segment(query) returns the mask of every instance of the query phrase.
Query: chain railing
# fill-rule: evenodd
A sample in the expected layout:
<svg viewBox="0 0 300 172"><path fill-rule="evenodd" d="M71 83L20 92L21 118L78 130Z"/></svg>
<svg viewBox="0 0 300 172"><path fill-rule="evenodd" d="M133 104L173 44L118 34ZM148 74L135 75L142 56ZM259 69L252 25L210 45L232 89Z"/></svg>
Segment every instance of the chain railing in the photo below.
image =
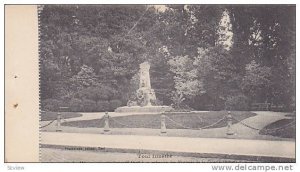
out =
<svg viewBox="0 0 300 172"><path fill-rule="evenodd" d="M197 130L201 130L201 128L193 128L185 126L182 124L178 122L177 122L169 117L167 115L166 118L167 119L172 122L176 125L177 125L185 129L192 129Z"/></svg>
<svg viewBox="0 0 300 172"><path fill-rule="evenodd" d="M294 126L296 124L296 120L293 121L281 127L268 129L263 129L263 130L268 132L271 131L276 131L284 129L290 126Z"/></svg>
<svg viewBox="0 0 300 172"><path fill-rule="evenodd" d="M59 110L61 111L58 112L57 113L56 119L54 119L45 125L44 126L40 126L40 128L44 128L50 125L55 121L57 121L56 126L56 131L62 131L61 127L61 123L62 121L66 121L63 117L62 119L62 115L61 112L64 112L68 110L70 108L68 107L59 107ZM41 113L45 112L49 112L48 113L52 111L41 111Z"/></svg>
<svg viewBox="0 0 300 172"><path fill-rule="evenodd" d="M259 130L257 131L261 130L261 129L253 127L245 123L240 120L239 120L234 117L231 118L236 121L238 123L239 123L244 126L254 130Z"/></svg>
<svg viewBox="0 0 300 172"><path fill-rule="evenodd" d="M214 126L220 123L224 120L226 120L226 117L223 117L223 118L212 124L202 127L200 128L205 129L206 129Z"/></svg>
<svg viewBox="0 0 300 172"><path fill-rule="evenodd" d="M175 124L183 128L187 129L200 130L212 127L218 124L224 120L227 118L225 117L224 117L214 123L207 125L203 127L196 128L188 127L174 120L167 116L165 117Z"/></svg>
<svg viewBox="0 0 300 172"><path fill-rule="evenodd" d="M212 127L218 124L224 120L227 118L225 117L223 118L214 123L200 128L196 128L188 127L184 125L183 124L178 122L167 116L165 116L165 118L172 122L172 123L185 129L201 130L204 129ZM129 125L119 121L114 118L109 118L113 121L118 124L126 127L130 128L133 127ZM142 128L147 126L148 125L153 124L154 121L158 121L158 120L156 117L155 119L143 125L138 125L134 124L138 127L136 128Z"/></svg>
<svg viewBox="0 0 300 172"><path fill-rule="evenodd" d="M248 128L259 131L261 130L268 131L275 131L284 129L290 126L292 126L292 124L295 125L296 120L294 120L291 122L283 126L277 128L265 129L261 129L251 126L250 125L245 123L240 120L236 119L237 118L231 117L236 121L238 122L236 123L239 123Z"/></svg>
<svg viewBox="0 0 300 172"><path fill-rule="evenodd" d="M51 121L50 122L43 126L40 126L40 128L44 128L50 125L55 121L58 119L55 119Z"/></svg>
<svg viewBox="0 0 300 172"><path fill-rule="evenodd" d="M148 122L141 125L134 125L138 128L144 128L149 125L154 123L156 121L160 122L161 126L161 133L164 134L166 133L166 128L167 130L166 124L166 120L170 121L172 125L173 124L183 128L183 129L200 130L201 130L213 127L224 121L228 122L227 123L227 130L226 134L229 135L233 135L234 133L233 129L232 128L232 123L233 121L237 122L234 124L240 124L250 129L258 131L263 130L268 132L273 131L281 130L287 128L287 127L295 125L295 120L283 126L277 128L263 129L257 128L250 125L232 116L230 111L229 110L227 116L225 116L217 121L211 124L201 127L197 128L189 127L181 123L176 121L170 117L163 114L161 115L160 119L156 118ZM109 124L110 124L109 120L111 120L115 123L125 127L132 128L132 125L121 122L116 119L109 116L108 112L106 112L104 116L101 117L99 123L102 123L103 119L105 121L103 129L104 129L104 133L108 133L110 130ZM57 121L57 127L56 131L61 131L61 122L66 120L62 118L60 113L57 113L57 118L42 126L40 126L40 128L44 128L50 125L55 121ZM202 122L203 122L202 118L201 118L197 116L198 119Z"/></svg>
<svg viewBox="0 0 300 172"><path fill-rule="evenodd" d="M234 124L240 124L244 126L253 130L259 131L261 130L268 131L272 131L281 130L289 126L294 125L295 125L295 120L283 126L278 128L266 129L262 129L254 127L248 124L247 124L241 120L239 120L236 118L231 116L231 112L229 111L228 110L228 115L211 124L201 127L197 128L189 127L181 123L176 121L170 117L165 115L162 115L161 118L161 128L163 132L161 133L166 133L166 123L165 125L166 120L170 121L173 124L183 128L183 129L200 130L201 130L213 127L224 121L228 122L227 123L226 128L227 126L227 130L226 134L228 135L232 135L236 132L233 131L232 124L233 126L232 121L233 121L237 122ZM126 127L130 128L133 127L128 124L123 123L113 118L109 118L113 121L118 124ZM157 121L156 117L155 119L150 122L149 122L146 124L138 126L140 128L142 128L154 122L155 121ZM202 121L202 120L201 118L197 118Z"/></svg>
<svg viewBox="0 0 300 172"><path fill-rule="evenodd" d="M261 130L269 132L272 131L276 131L284 129L290 126L294 126L296 124L296 120L293 121L281 127L268 129L263 129Z"/></svg>

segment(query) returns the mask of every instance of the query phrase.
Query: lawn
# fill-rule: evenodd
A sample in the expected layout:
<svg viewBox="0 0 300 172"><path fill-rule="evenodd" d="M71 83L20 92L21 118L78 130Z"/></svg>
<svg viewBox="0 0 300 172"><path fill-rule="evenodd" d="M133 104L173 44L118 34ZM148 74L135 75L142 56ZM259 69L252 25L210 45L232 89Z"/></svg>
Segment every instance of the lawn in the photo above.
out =
<svg viewBox="0 0 300 172"><path fill-rule="evenodd" d="M183 129L188 126L191 129L195 129L204 127L214 123L227 116L227 111L210 111L212 112L178 113L166 113L166 128L171 129ZM148 128L159 129L161 124L161 114L155 114L149 115L132 115L128 116L112 117L109 122L111 128ZM69 122L65 122L61 125L82 128L88 128L92 127L99 128L104 128L104 119L97 119L95 120L73 121ZM232 116L239 120L241 120L257 115L251 112L233 111ZM207 128L216 128L225 127L227 124L226 120L223 121L214 126ZM176 122L181 124L176 124L169 119L171 119Z"/></svg>
<svg viewBox="0 0 300 172"><path fill-rule="evenodd" d="M278 137L283 138L295 138L296 136L296 130L295 123L291 123L296 119L294 118L290 119L282 119L272 123L268 125L261 130L260 130L259 134L264 135L269 135ZM273 129L278 129L276 128L281 128L283 129L275 130ZM290 124L292 125L287 125Z"/></svg>
<svg viewBox="0 0 300 172"><path fill-rule="evenodd" d="M52 120L57 119L57 112L42 112L41 115L41 121L48 121ZM61 112L61 118L64 119L78 117L82 116L82 114L73 112Z"/></svg>

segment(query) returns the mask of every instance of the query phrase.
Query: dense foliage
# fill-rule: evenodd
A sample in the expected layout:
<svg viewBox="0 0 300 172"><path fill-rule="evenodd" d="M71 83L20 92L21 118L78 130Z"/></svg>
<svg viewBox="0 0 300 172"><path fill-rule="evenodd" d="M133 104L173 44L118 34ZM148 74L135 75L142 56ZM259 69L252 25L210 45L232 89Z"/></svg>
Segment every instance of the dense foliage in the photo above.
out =
<svg viewBox="0 0 300 172"><path fill-rule="evenodd" d="M43 110L57 111L59 106L68 106L73 111L112 111L117 107L125 105L137 88L139 64L147 60L151 63L150 73L152 86L159 101L166 105L173 105L177 107L188 107L201 110L211 107L215 110L227 109L247 110L253 102L265 102L277 105L283 105L288 110L293 109L295 104L295 6L281 5L247 6L183 5L152 6L140 5L45 5L42 9L40 15L40 41L41 105Z"/></svg>

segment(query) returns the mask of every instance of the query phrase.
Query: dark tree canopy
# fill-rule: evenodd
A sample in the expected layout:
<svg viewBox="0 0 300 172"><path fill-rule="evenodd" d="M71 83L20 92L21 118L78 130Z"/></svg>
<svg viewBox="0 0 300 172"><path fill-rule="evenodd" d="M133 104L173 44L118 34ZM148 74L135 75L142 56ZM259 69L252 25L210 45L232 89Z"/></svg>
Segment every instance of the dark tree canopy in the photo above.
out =
<svg viewBox="0 0 300 172"><path fill-rule="evenodd" d="M295 6L289 5L271 5L249 6L237 5L233 6L203 5L166 5L162 10L154 5L44 5L40 13L40 60L42 109L49 110L55 110L60 105L70 106L75 111L97 111L112 110L126 103L135 90L139 64L147 60L152 64L150 72L152 86L162 104L168 105L180 102L183 106L201 110L212 104L216 111L229 107L237 110L249 108L251 103L260 102L265 102L278 105L283 105L288 109L294 108L295 100L295 37L296 31Z"/></svg>

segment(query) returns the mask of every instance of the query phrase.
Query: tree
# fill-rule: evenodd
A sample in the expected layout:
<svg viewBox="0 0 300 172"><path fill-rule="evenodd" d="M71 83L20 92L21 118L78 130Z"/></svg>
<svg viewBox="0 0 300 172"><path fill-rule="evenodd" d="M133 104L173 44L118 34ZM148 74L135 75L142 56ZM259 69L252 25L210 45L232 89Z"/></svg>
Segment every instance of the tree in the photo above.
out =
<svg viewBox="0 0 300 172"><path fill-rule="evenodd" d="M240 6L238 7L234 6L229 8L232 24L232 29L234 34L233 55L239 57L240 57L240 65L240 71L243 72L245 65L249 63L253 60L265 66L271 67L271 85L269 90L265 90L268 92L268 101L277 104L284 104L287 106L293 102L292 98L295 90L295 85L290 83L293 82L294 71L290 70L289 63L288 61L292 61L290 57L296 58L292 55L295 48L295 6L287 5L280 6L278 5L268 5L259 7L255 6L249 7Z"/></svg>
<svg viewBox="0 0 300 172"><path fill-rule="evenodd" d="M266 94L268 93L266 90L270 89L271 79L270 81L271 73L271 67L261 66L253 60L251 63L247 64L245 68L246 72L244 77L243 77L241 85L243 91L247 96L251 98L252 101L256 100L260 100L260 102L268 102L268 97L270 97Z"/></svg>
<svg viewBox="0 0 300 172"><path fill-rule="evenodd" d="M198 80L197 75L197 70L196 70L192 59L188 58L188 56L178 56L169 60L168 63L170 66L170 70L175 74L174 78L175 86L175 90L184 96L190 98L197 95L202 93L203 92L202 83Z"/></svg>
<svg viewBox="0 0 300 172"><path fill-rule="evenodd" d="M197 74L198 78L202 81L204 90L206 95L207 95L211 98L213 103L217 109L224 109L224 104L228 96L236 93L239 89L238 82L240 77L237 72L236 67L234 64L234 59L228 51L223 48L225 47L220 46L216 46L206 49L199 49L199 56L196 57L194 63L197 69Z"/></svg>
<svg viewBox="0 0 300 172"><path fill-rule="evenodd" d="M98 85L98 78L96 74L94 73L94 69L90 67L86 66L88 65L83 65L81 68L81 69L78 74L73 76L70 80L71 82L75 82L79 85L77 87L80 89Z"/></svg>
<svg viewBox="0 0 300 172"><path fill-rule="evenodd" d="M130 86L139 70L139 64L146 60L151 63L150 75L152 87L155 91L158 99L168 106L173 102L169 95L177 91L185 98L184 103L197 108L213 103L218 110L224 108L225 102L238 102L243 99L255 102L267 101L276 104L285 104L287 107L295 103L295 6L290 5L238 6L198 5L166 5L164 12L151 5L45 5L40 14L40 50L41 100L51 99L47 102L67 102L71 99L76 99L71 103L76 104L83 101L90 107L95 107L91 101L99 103L106 110L110 101L106 97L122 100L121 104L126 104L130 94L135 91L134 84Z"/></svg>

